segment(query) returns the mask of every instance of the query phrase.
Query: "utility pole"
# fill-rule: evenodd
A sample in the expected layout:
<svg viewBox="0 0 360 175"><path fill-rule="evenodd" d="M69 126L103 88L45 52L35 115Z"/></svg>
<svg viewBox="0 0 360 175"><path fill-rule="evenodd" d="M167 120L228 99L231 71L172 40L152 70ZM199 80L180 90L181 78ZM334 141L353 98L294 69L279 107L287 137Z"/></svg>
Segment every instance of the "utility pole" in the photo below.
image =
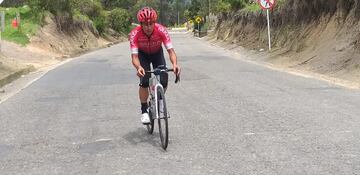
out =
<svg viewBox="0 0 360 175"><path fill-rule="evenodd" d="M210 19L210 11L211 7L210 9L211 5L211 0L209 0L209 13L208 14Z"/></svg>
<svg viewBox="0 0 360 175"><path fill-rule="evenodd" d="M208 24L209 22L208 30L211 26L211 22L210 15L211 4L211 0L208 0L209 4L208 5L209 9L208 10Z"/></svg>
<svg viewBox="0 0 360 175"><path fill-rule="evenodd" d="M160 22L163 26L164 25L163 16L163 0L160 0Z"/></svg>
<svg viewBox="0 0 360 175"><path fill-rule="evenodd" d="M179 7L179 0L176 0L177 16L177 23L178 27L180 23L179 21L181 20L179 20L180 16L179 12L180 14Z"/></svg>

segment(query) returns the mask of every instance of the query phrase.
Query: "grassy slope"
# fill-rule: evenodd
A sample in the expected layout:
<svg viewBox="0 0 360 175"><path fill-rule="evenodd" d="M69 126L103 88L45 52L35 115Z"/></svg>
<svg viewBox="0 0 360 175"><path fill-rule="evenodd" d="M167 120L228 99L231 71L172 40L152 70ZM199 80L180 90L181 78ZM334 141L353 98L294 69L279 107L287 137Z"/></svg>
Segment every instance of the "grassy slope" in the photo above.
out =
<svg viewBox="0 0 360 175"><path fill-rule="evenodd" d="M5 12L5 30L2 34L2 38L5 40L13 42L21 45L24 46L29 43L30 36L36 33L36 32L39 27L40 20L35 19L32 15L29 8L25 6L26 7L12 8L0 8L0 10ZM19 28L16 29L12 27L12 22L15 18L18 12L20 13L21 23L21 27L20 31Z"/></svg>

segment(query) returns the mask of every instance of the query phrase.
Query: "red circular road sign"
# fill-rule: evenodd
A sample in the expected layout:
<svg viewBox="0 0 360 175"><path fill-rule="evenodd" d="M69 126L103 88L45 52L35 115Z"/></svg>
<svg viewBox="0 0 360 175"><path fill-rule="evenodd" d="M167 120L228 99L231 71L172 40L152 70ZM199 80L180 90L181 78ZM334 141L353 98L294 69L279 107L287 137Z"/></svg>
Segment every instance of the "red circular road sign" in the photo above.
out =
<svg viewBox="0 0 360 175"><path fill-rule="evenodd" d="M265 9L270 9L274 7L275 3L275 0L258 0L259 3L261 8L267 10Z"/></svg>
<svg viewBox="0 0 360 175"><path fill-rule="evenodd" d="M18 22L15 18L12 22L12 27L14 28L18 28Z"/></svg>

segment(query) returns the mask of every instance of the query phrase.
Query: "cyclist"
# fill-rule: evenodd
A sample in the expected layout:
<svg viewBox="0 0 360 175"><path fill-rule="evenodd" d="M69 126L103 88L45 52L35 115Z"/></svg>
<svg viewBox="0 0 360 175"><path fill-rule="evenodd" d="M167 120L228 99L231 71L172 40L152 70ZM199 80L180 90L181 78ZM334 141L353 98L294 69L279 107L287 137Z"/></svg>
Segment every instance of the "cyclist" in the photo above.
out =
<svg viewBox="0 0 360 175"><path fill-rule="evenodd" d="M169 35L165 27L157 23L157 14L155 10L149 7L144 7L138 11L137 16L140 25L135 28L130 32L129 37L131 51L132 63L137 71L137 76L140 77L139 92L139 96L141 104L141 121L144 125L150 123L149 115L147 110L148 106L147 102L149 94L148 90L149 84L149 79L150 75L146 74L145 75L145 71L150 71L150 63L155 68L161 65L167 66L165 60L162 47L162 43L163 43L168 52L171 63L175 74L179 75L181 70L177 63L177 57L175 52ZM168 77L167 73L162 75L161 82L162 86L166 89L168 82Z"/></svg>

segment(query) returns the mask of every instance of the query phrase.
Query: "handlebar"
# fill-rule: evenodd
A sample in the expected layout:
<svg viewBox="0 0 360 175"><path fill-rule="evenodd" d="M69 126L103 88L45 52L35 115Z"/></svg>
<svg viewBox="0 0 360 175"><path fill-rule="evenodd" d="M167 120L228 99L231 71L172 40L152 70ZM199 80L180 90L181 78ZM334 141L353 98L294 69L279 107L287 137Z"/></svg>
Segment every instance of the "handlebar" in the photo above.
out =
<svg viewBox="0 0 360 175"><path fill-rule="evenodd" d="M159 69L157 68L152 71L145 71L146 74L150 74L152 73L156 75L159 75L163 72L174 72L174 69ZM176 83L180 82L180 75L176 75L175 82Z"/></svg>

